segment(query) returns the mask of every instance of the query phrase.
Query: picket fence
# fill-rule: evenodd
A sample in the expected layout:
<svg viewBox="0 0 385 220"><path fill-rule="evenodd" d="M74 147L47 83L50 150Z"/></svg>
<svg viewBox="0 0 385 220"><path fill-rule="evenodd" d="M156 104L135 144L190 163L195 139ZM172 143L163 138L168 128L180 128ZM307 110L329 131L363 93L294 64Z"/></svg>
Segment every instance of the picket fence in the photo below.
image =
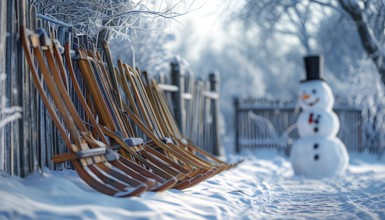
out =
<svg viewBox="0 0 385 220"><path fill-rule="evenodd" d="M273 100L261 98L257 99L239 99L234 99L235 119L235 144L237 153L243 150L250 150L258 148L274 148L283 151L288 154L291 146L295 140L299 138L298 132L296 127L296 123L300 110L296 105L296 101L291 101ZM361 152L368 149L372 153L380 153L380 146L374 147L368 145L364 140L363 136L361 110L353 106L341 103L337 101L334 106L333 110L339 118L340 122L340 129L337 135L344 143L350 152Z"/></svg>

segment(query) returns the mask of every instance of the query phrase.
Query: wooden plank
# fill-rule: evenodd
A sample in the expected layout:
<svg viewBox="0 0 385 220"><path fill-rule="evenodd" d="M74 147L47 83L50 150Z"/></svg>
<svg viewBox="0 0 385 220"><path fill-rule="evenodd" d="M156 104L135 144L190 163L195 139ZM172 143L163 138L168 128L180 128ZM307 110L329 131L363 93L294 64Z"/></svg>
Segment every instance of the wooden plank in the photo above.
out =
<svg viewBox="0 0 385 220"><path fill-rule="evenodd" d="M206 92L203 92L203 95L207 98L216 100L219 99L219 96L217 92L208 91L204 91Z"/></svg>
<svg viewBox="0 0 385 220"><path fill-rule="evenodd" d="M166 92L175 92L179 91L179 88L177 86L168 84L158 84L159 88Z"/></svg>

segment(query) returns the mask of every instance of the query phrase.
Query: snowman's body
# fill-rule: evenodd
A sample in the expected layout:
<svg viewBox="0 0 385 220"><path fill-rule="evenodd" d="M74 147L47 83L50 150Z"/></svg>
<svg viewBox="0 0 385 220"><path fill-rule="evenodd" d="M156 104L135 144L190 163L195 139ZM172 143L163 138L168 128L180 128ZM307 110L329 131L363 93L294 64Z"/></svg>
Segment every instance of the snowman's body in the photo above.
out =
<svg viewBox="0 0 385 220"><path fill-rule="evenodd" d="M300 89L300 103L302 110L297 121L297 126L300 137L293 145L291 151L291 160L292 166L296 175L302 175L307 177L316 178L328 177L341 174L346 170L349 159L345 146L336 136L339 129L339 121L337 116L332 110L334 99L331 89L323 80L310 80L301 84Z"/></svg>
<svg viewBox="0 0 385 220"><path fill-rule="evenodd" d="M307 136L299 139L293 146L291 152L291 163L296 175L302 175L307 177L316 178L330 177L336 175L342 174L345 170L347 166L349 158L346 150L344 145L338 138L332 137L327 137L317 136L319 137Z"/></svg>
<svg viewBox="0 0 385 220"><path fill-rule="evenodd" d="M320 136L329 137L336 136L338 132L339 128L339 120L336 114L329 110L308 110L302 112L299 116L297 122L297 126L300 137L313 136Z"/></svg>

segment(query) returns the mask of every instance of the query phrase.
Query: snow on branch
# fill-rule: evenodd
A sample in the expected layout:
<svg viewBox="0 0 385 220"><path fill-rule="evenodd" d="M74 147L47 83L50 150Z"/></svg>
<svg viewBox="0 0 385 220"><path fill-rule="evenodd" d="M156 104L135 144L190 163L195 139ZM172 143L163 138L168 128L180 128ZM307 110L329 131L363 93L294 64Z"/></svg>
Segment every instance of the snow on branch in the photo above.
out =
<svg viewBox="0 0 385 220"><path fill-rule="evenodd" d="M366 52L369 57L373 61L382 77L381 80L385 85L385 49L376 37L368 21L365 16L364 11L361 7L359 1L355 0L338 0L344 10L348 13L354 22L356 26L363 46Z"/></svg>
<svg viewBox="0 0 385 220"><path fill-rule="evenodd" d="M39 13L51 16L61 21L72 24L80 33L88 35L92 37L97 37L100 32L107 30L112 34L108 37L120 37L124 39L129 39L134 33L135 29L140 28L155 28L160 29L162 25L164 26L164 19L174 19L189 12L194 0L189 2L183 1L174 1L170 0L166 1L142 0L138 1L130 0L86 0L82 1L76 0L35 0L34 3L37 7Z"/></svg>
<svg viewBox="0 0 385 220"><path fill-rule="evenodd" d="M305 49L306 53L310 53L314 50L310 42L315 36L317 28L322 20L325 16L325 14L330 14L330 8L338 8L338 6L334 0L311 0L307 1L297 0L287 0L283 1L275 0L262 0L256 1L250 0L246 0L244 5L239 12L236 13L238 18L240 19L247 29L254 28L256 27L261 30L261 33L266 33L270 35L271 33L288 34L297 38L301 46Z"/></svg>

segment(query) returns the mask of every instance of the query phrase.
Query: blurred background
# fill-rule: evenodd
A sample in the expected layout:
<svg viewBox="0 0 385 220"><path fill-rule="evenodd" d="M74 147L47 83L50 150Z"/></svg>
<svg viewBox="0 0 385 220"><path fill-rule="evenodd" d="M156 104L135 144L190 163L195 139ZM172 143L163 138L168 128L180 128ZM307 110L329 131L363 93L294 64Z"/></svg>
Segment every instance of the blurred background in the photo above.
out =
<svg viewBox="0 0 385 220"><path fill-rule="evenodd" d="M300 80L305 78L302 56L310 54L322 54L324 58L324 77L333 90L336 99L362 110L362 119L363 139L372 145L382 146L384 118L383 82L381 76L382 58L376 60L364 44L384 45L385 7L383 1L366 0L362 1L298 1L294 0L280 1L261 0L256 2L251 0L233 1L182 1L179 5L182 15L157 24L156 27L163 31L151 31L152 35L148 37L149 30L137 30L137 36L130 40L135 49L136 60L139 66L143 66L152 74L170 71L166 61L178 55L184 60L185 67L198 76L206 77L209 72L215 70L219 72L221 81L221 105L223 136L223 144L228 145L234 144L234 112L233 99L259 98L282 101L292 101L296 99L296 93ZM349 11L358 13L373 39L365 37L365 33L361 32ZM117 56L132 59L124 46L117 37L114 50L122 50ZM383 48L374 53L381 54ZM143 33L147 37L141 37Z"/></svg>

